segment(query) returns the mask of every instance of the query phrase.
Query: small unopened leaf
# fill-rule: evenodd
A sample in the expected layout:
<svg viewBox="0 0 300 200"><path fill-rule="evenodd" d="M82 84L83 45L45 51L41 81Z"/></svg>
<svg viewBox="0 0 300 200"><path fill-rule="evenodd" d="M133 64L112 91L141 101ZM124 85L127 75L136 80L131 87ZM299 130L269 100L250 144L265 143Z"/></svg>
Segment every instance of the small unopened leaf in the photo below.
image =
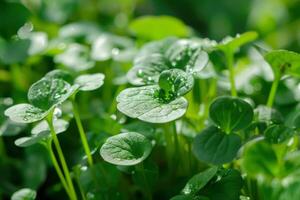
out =
<svg viewBox="0 0 300 200"><path fill-rule="evenodd" d="M217 167L213 167L208 169L193 176L187 183L182 191L183 193L187 195L190 194L194 194L196 193L206 185L214 176L217 172L218 168Z"/></svg>
<svg viewBox="0 0 300 200"><path fill-rule="evenodd" d="M235 51L242 46L246 44L255 40L258 36L259 35L255 32L248 32L241 34L237 34L234 38L232 37L227 37L222 40L218 46L215 46L218 48L224 51Z"/></svg>
<svg viewBox="0 0 300 200"><path fill-rule="evenodd" d="M5 111L5 115L9 117L12 121L22 123L30 123L34 122L39 121L46 117L48 113L48 111L45 111L39 108L33 106L29 104L18 104L9 108Z"/></svg>
<svg viewBox="0 0 300 200"><path fill-rule="evenodd" d="M193 87L194 83L194 81L193 76L179 69L171 69L162 72L159 77L159 85L161 89L162 89L166 92L175 94L177 96L182 96L189 92Z"/></svg>
<svg viewBox="0 0 300 200"><path fill-rule="evenodd" d="M213 126L205 129L198 135L196 137L193 144L193 151L196 157L201 161L217 165L227 163L233 160L236 156L239 149L241 145L241 140L239 136L235 134L226 134L222 132L217 128Z"/></svg>
<svg viewBox="0 0 300 200"><path fill-rule="evenodd" d="M164 123L172 121L177 119L184 115L186 111L188 104L187 100L182 97L177 98L174 100L169 102L165 102L158 97L156 95L159 90L159 86L145 86L143 87L129 88L124 90L118 95L117 100L118 104L117 105L118 110L128 116L132 118L137 118L143 121L154 123Z"/></svg>
<svg viewBox="0 0 300 200"><path fill-rule="evenodd" d="M100 153L103 159L108 162L117 165L124 165L126 166L135 165L141 162L147 158L151 152L152 148L151 142L144 136L138 133L132 132L122 133L108 138L101 148Z"/></svg>
<svg viewBox="0 0 300 200"><path fill-rule="evenodd" d="M233 131L237 131L245 128L251 124L253 117L253 110L250 104L240 98L230 97L223 96L218 98L211 104L209 112L210 113L210 117L214 123L224 131L227 133L229 133Z"/></svg>
<svg viewBox="0 0 300 200"><path fill-rule="evenodd" d="M75 79L74 83L79 85L79 90L85 91L89 91L97 89L103 85L105 76L103 74L99 73L95 74L89 74L81 75Z"/></svg>
<svg viewBox="0 0 300 200"><path fill-rule="evenodd" d="M14 193L13 194L11 198L11 200L35 200L36 198L36 191L33 190L28 188L24 188L19 190Z"/></svg>

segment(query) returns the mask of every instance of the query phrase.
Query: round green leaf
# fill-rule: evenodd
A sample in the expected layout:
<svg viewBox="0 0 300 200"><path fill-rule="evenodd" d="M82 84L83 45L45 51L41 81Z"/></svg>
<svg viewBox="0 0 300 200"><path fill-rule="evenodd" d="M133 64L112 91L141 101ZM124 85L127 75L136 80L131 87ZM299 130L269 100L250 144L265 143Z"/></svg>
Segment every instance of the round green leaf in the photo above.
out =
<svg viewBox="0 0 300 200"><path fill-rule="evenodd" d="M214 101L211 105L209 111L211 120L219 127L224 131L227 133L229 133L233 131L237 131L245 128L251 124L253 117L253 110L250 104L240 98L223 96L216 99Z"/></svg>
<svg viewBox="0 0 300 200"><path fill-rule="evenodd" d="M164 123L172 121L177 119L184 115L186 111L188 104L187 100L182 97L177 98L173 101L167 102L162 101L160 98L156 97L157 91L159 91L159 86L145 86L143 87L129 88L124 90L118 95L117 100L117 107L119 111L132 118L137 118L143 121L154 123Z"/></svg>
<svg viewBox="0 0 300 200"><path fill-rule="evenodd" d="M159 77L159 81L158 81L160 88L164 90L165 92L175 94L175 96L182 96L189 92L193 88L194 82L193 76L179 69L171 69L162 72Z"/></svg>
<svg viewBox="0 0 300 200"><path fill-rule="evenodd" d="M190 31L188 27L180 20L176 18L169 16L143 16L139 18L138 18L131 22L129 26L129 30L135 34L136 36L150 40L156 40L164 38L170 36L187 37L190 33ZM151 29L148 28L151 27Z"/></svg>
<svg viewBox="0 0 300 200"><path fill-rule="evenodd" d="M300 77L300 54L299 54L295 52L284 50L274 50L269 52L264 56L265 60L269 63L273 71L275 77L280 77L285 74L294 75L292 76Z"/></svg>
<svg viewBox="0 0 300 200"><path fill-rule="evenodd" d="M218 167L211 167L213 168L206 169L206 170L195 175L189 180L182 191L185 195L194 194L195 194L201 189L214 177L218 170Z"/></svg>
<svg viewBox="0 0 300 200"><path fill-rule="evenodd" d="M150 141L144 136L138 133L134 132L130 132L126 133L122 133L108 138L101 148L100 153L103 159L108 162L117 165L122 165L126 166L135 165L142 162L144 160L150 155L152 149L152 145Z"/></svg>
<svg viewBox="0 0 300 200"><path fill-rule="evenodd" d="M42 79L33 84L29 89L28 94L28 99L31 104L41 109L46 110L47 110L54 106L63 102L70 96L71 96L74 91L74 88L70 86L70 84L65 81L61 79L43 78Z"/></svg>
<svg viewBox="0 0 300 200"><path fill-rule="evenodd" d="M276 177L279 171L279 167L277 158L276 153L272 148L270 144L263 140L259 140L250 143L246 146L243 153L241 165L243 170L247 175L251 177L256 178L260 176L270 178Z"/></svg>
<svg viewBox="0 0 300 200"><path fill-rule="evenodd" d="M267 141L273 144L278 144L283 142L289 139L293 136L295 135L295 131L283 125L278 125L274 124L276 125L272 125L266 129L265 133L264 131L265 138Z"/></svg>
<svg viewBox="0 0 300 200"><path fill-rule="evenodd" d="M193 144L193 152L198 159L205 162L218 165L230 162L235 158L239 149L241 145L241 140L239 136L235 134L226 134L220 131L217 127L212 126L205 129L198 135L196 137Z"/></svg>
<svg viewBox="0 0 300 200"><path fill-rule="evenodd" d="M19 190L15 192L14 192L11 198L11 200L35 200L36 198L36 191L33 190L28 188L24 188Z"/></svg>
<svg viewBox="0 0 300 200"><path fill-rule="evenodd" d="M48 112L36 107L29 104L17 104L5 110L5 115L9 117L12 121L20 123L30 123L42 120L44 118L47 116Z"/></svg>
<svg viewBox="0 0 300 200"><path fill-rule="evenodd" d="M78 76L75 80L74 83L79 85L79 90L85 91L89 91L98 89L99 88L103 85L105 76L104 75L100 73L95 73L97 74L87 74Z"/></svg>

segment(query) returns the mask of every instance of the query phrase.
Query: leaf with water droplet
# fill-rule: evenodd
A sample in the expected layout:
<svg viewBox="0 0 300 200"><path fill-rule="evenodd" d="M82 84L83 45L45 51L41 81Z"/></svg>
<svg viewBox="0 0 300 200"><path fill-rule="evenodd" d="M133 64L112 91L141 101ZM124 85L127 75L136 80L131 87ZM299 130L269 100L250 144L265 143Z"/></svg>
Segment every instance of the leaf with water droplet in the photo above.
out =
<svg viewBox="0 0 300 200"><path fill-rule="evenodd" d="M300 54L295 52L284 50L274 50L269 52L264 55L265 60L269 63L273 71L275 77L279 77L279 78L283 75L288 74L293 76L300 77Z"/></svg>
<svg viewBox="0 0 300 200"><path fill-rule="evenodd" d="M98 73L94 74L86 74L78 76L75 80L74 83L79 85L79 90L84 91L88 91L95 90L99 88L103 85L105 76L101 73Z"/></svg>
<svg viewBox="0 0 300 200"><path fill-rule="evenodd" d="M29 88L28 95L28 99L30 103L34 106L39 108L43 110L47 110L63 102L74 93L74 87L71 87L71 85L65 81L61 79L57 79L49 78L45 77L35 83Z"/></svg>
<svg viewBox="0 0 300 200"><path fill-rule="evenodd" d="M138 133L134 132L129 132L127 133L122 133L108 138L101 148L100 153L103 159L111 164L129 166L138 164L144 161L150 154L152 149L152 145L150 141L144 136Z"/></svg>
<svg viewBox="0 0 300 200"><path fill-rule="evenodd" d="M104 61L110 59L112 59L120 61L128 61L132 59L134 55L133 53L135 53L134 42L128 38L124 37L122 37L110 34L102 34L96 38L92 45L91 54L91 58L97 61Z"/></svg>
<svg viewBox="0 0 300 200"><path fill-rule="evenodd" d="M15 192L14 192L11 198L11 200L35 200L36 198L36 191L33 190L28 188L24 188L19 190Z"/></svg>
<svg viewBox="0 0 300 200"><path fill-rule="evenodd" d="M9 117L12 121L20 123L30 123L42 120L44 118L47 116L49 111L45 111L32 105L28 104L17 104L5 110L5 115Z"/></svg>
<svg viewBox="0 0 300 200"><path fill-rule="evenodd" d="M159 77L159 81L158 81L160 88L164 90L167 93L171 93L175 94L176 98L178 96L182 96L189 92L193 87L194 83L194 79L192 75L185 72L179 69L169 69L171 70L166 70L161 73Z"/></svg>
<svg viewBox="0 0 300 200"><path fill-rule="evenodd" d="M67 71L59 69L54 69L56 70L53 70L47 73L44 77L52 79L61 79L69 83L73 83L73 78L71 74Z"/></svg>
<svg viewBox="0 0 300 200"><path fill-rule="evenodd" d="M157 92L160 90L159 86L146 86L142 87L130 88L124 90L118 95L117 100L117 109L129 117L141 119L140 120L152 123L164 123L172 121L177 119L181 117L185 114L188 104L187 100L183 97L178 97L171 101L166 102L162 99L157 96Z"/></svg>
<svg viewBox="0 0 300 200"><path fill-rule="evenodd" d="M264 134L266 141L270 142L268 143L277 144L282 143L286 141L295 135L295 131L294 130L289 128L284 125L280 124L275 124L270 126L265 130Z"/></svg>
<svg viewBox="0 0 300 200"><path fill-rule="evenodd" d="M246 32L242 34L238 34L234 37L227 37L222 40L216 47L216 48L221 50L225 52L230 51L234 53L237 50L242 46L246 44L255 40L258 36L259 35L255 32L251 31L250 32Z"/></svg>
<svg viewBox="0 0 300 200"><path fill-rule="evenodd" d="M211 167L193 176L186 184L182 191L185 195L194 194L195 194L201 189L214 177L218 170L218 167Z"/></svg>
<svg viewBox="0 0 300 200"><path fill-rule="evenodd" d="M219 127L224 131L227 133L231 133L232 131L236 131L241 130L248 127L252 121L254 113L252 108L250 104L243 100L239 98L226 96L222 96L214 100L210 107L209 111L211 120Z"/></svg>
<svg viewBox="0 0 300 200"><path fill-rule="evenodd" d="M238 151L241 146L241 139L238 135L234 134L226 134L216 127L210 126L202 131L199 135L197 135L194 141L193 146L193 152L196 157L201 161L213 164L218 165L230 162L236 157Z"/></svg>

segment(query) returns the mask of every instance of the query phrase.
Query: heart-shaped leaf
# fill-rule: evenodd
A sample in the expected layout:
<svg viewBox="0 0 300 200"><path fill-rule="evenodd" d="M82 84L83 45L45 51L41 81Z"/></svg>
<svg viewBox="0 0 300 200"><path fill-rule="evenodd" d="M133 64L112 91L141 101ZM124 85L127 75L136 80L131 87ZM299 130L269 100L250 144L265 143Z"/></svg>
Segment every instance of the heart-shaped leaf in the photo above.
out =
<svg viewBox="0 0 300 200"><path fill-rule="evenodd" d="M293 136L295 135L295 131L283 125L279 125L275 124L276 125L272 125L266 129L264 133L266 141L267 141L273 144L278 144L283 142L289 139Z"/></svg>
<svg viewBox="0 0 300 200"><path fill-rule="evenodd" d="M138 133L134 132L130 132L126 133L122 133L108 138L101 148L100 153L103 159L108 162L117 165L124 165L126 166L135 165L142 162L144 160L150 155L152 149L152 145L150 141L144 136Z"/></svg>
<svg viewBox="0 0 300 200"><path fill-rule="evenodd" d="M36 191L33 190L28 188L24 188L19 190L15 192L14 192L11 198L11 200L35 200L36 198Z"/></svg>
<svg viewBox="0 0 300 200"><path fill-rule="evenodd" d="M43 78L42 79L33 84L29 89L28 94L28 99L31 104L41 109L46 110L50 109L50 108L59 104L66 100L69 96L71 96L74 91L74 87L73 89L70 84L65 81L61 79Z"/></svg>
<svg viewBox="0 0 300 200"><path fill-rule="evenodd" d="M170 69L177 68L192 74L197 77L202 69L207 65L208 61L208 57L207 53L201 50L201 43L197 43L196 41L192 40L185 39L167 38L167 39L146 44L136 56L134 60L133 68L131 68L127 75L128 80L135 85L141 85L157 83L160 73L166 70Z"/></svg>
<svg viewBox="0 0 300 200"><path fill-rule="evenodd" d="M48 112L36 107L29 104L18 104L9 108L5 111L5 115L9 117L12 121L20 123L30 123L42 120L44 118L47 116Z"/></svg>
<svg viewBox="0 0 300 200"><path fill-rule="evenodd" d="M275 77L280 78L282 75L287 74L292 75L298 77L300 77L300 54L299 54L295 52L284 50L274 50L269 52L264 56L265 60L269 63L273 71Z"/></svg>
<svg viewBox="0 0 300 200"><path fill-rule="evenodd" d="M160 89L158 86L146 86L142 87L130 88L124 90L118 95L117 100L117 109L129 117L141 119L140 120L152 123L164 123L172 121L177 119L184 115L186 111L188 104L187 100L183 97L179 97L173 100L168 102L164 102L163 100L159 98L157 94Z"/></svg>
<svg viewBox="0 0 300 200"><path fill-rule="evenodd" d="M89 56L89 52L88 48L79 44L70 44L64 52L55 56L54 60L55 62L64 66L68 68L69 69L76 71L83 71L94 67L95 63L91 60Z"/></svg>
<svg viewBox="0 0 300 200"><path fill-rule="evenodd" d="M227 133L229 133L233 131L237 131L245 128L251 124L253 117L253 110L250 104L243 100L239 98L223 96L216 99L214 101L211 105L209 111L211 120L219 127L224 131Z"/></svg>
<svg viewBox="0 0 300 200"><path fill-rule="evenodd" d="M196 137L193 144L193 152L198 159L205 162L218 165L230 162L235 158L239 149L241 145L241 140L239 136L235 134L226 134L220 131L217 127L212 126L205 129L198 135Z"/></svg>
<svg viewBox="0 0 300 200"><path fill-rule="evenodd" d="M105 76L104 75L100 73L95 73L97 74L87 74L78 76L75 80L74 83L79 85L79 90L84 91L88 91L95 90L99 88L103 85Z"/></svg>
<svg viewBox="0 0 300 200"><path fill-rule="evenodd" d="M211 167L213 168L206 169L206 170L195 175L189 180L182 191L185 195L194 194L195 194L207 184L215 175L217 173L218 167Z"/></svg>
<svg viewBox="0 0 300 200"><path fill-rule="evenodd" d="M248 32L241 34L237 34L234 38L232 37L227 37L222 40L219 45L218 45L215 47L223 51L229 51L233 52L235 51L242 46L246 44L255 40L258 36L259 35L255 32Z"/></svg>
<svg viewBox="0 0 300 200"><path fill-rule="evenodd" d="M183 22L176 18L169 16L143 16L141 17L136 19L130 23L129 27L130 31L134 33L137 36L145 39L152 40L156 40L171 36L185 37L189 35L190 31L189 29ZM151 27L151 29L148 28Z"/></svg>

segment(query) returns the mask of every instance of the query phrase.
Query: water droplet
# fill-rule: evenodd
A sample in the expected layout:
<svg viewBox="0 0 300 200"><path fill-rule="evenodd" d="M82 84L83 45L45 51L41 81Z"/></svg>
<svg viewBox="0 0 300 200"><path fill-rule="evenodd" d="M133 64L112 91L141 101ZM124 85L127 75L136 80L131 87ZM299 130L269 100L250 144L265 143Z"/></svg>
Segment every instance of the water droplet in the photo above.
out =
<svg viewBox="0 0 300 200"><path fill-rule="evenodd" d="M141 69L140 68L137 72L137 76L142 78L144 75L145 75L143 70Z"/></svg>
<svg viewBox="0 0 300 200"><path fill-rule="evenodd" d="M61 109L56 107L54 110L54 114L55 118L60 118L62 115L62 110Z"/></svg>
<svg viewBox="0 0 300 200"><path fill-rule="evenodd" d="M112 55L115 56L119 54L120 52L121 51L117 48L113 48L112 51Z"/></svg>

